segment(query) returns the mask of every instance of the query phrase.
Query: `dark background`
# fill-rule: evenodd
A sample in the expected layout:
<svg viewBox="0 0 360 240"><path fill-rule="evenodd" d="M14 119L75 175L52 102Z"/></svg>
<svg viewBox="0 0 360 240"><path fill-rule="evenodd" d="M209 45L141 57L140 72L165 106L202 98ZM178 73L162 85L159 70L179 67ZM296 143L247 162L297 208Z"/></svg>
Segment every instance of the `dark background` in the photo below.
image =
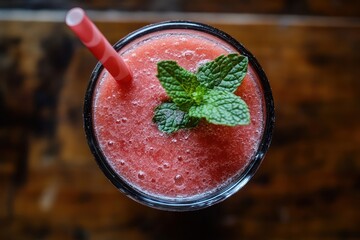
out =
<svg viewBox="0 0 360 240"><path fill-rule="evenodd" d="M206 0L150 0L89 0L85 1L55 0L24 0L4 1L0 3L0 239L190 239L194 238L209 239L360 239L360 118L360 1L342 0L272 0ZM272 145L262 165L250 183L234 196L222 203L204 210L186 213L163 212L145 207L125 197L108 182L97 166L87 146L82 127L82 103L89 76L96 61L67 28L63 22L66 10L78 5L89 11L89 15L112 43L134 30L149 23L172 19L194 20L210 24L227 32L245 45L258 59L268 76L273 90L276 108L276 123Z"/></svg>

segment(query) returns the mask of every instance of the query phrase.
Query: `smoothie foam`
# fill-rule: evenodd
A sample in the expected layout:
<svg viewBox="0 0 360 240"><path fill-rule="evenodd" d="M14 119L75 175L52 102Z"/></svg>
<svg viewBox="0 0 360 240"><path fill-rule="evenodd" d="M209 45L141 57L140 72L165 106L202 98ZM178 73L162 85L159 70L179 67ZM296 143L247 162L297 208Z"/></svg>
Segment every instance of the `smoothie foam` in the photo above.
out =
<svg viewBox="0 0 360 240"><path fill-rule="evenodd" d="M156 75L157 62L164 60L173 60L186 69L193 72L203 63L211 61L220 55L238 52L228 44L211 36L190 30L183 29L160 32L135 41L121 49L120 54L133 72L133 81L131 86L127 88L120 87L104 69L96 87L93 105L93 118L97 139L104 155L116 173L124 180L139 190L160 198L183 199L206 195L232 182L242 171L247 165L257 150L262 137L265 119L263 106L264 102L261 88L253 68L249 65L248 72L242 83L236 92L249 106L251 119L251 124L244 126L229 127L210 124L203 121L194 129L184 130L171 134L162 133L152 121L154 110L159 104L168 98Z"/></svg>

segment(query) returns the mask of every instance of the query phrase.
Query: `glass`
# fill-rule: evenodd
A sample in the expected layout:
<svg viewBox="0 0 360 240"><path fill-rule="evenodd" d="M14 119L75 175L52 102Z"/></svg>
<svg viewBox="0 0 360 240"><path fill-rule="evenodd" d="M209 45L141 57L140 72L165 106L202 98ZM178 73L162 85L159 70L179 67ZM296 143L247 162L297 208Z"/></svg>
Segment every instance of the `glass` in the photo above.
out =
<svg viewBox="0 0 360 240"><path fill-rule="evenodd" d="M208 195L193 199L164 199L147 194L133 187L121 178L113 169L106 159L100 147L95 134L93 123L93 99L98 80L103 70L101 63L97 63L92 73L87 91L85 96L84 109L84 126L89 146L99 166L108 179L122 192L131 198L138 202L154 208L173 211L190 211L204 208L220 202L231 196L244 186L252 177L260 165L269 147L271 141L275 118L274 113L274 106L272 94L270 86L266 76L260 65L253 55L242 45L229 35L217 29L210 26L198 23L185 21L170 21L150 25L140 29L130 34L116 43L113 47L118 51L134 41L150 34L177 29L188 29L198 31L202 34L209 34L229 44L241 54L247 56L250 64L256 72L262 91L264 99L263 100L265 115L265 122L263 134L258 149L243 172L231 183L223 187Z"/></svg>

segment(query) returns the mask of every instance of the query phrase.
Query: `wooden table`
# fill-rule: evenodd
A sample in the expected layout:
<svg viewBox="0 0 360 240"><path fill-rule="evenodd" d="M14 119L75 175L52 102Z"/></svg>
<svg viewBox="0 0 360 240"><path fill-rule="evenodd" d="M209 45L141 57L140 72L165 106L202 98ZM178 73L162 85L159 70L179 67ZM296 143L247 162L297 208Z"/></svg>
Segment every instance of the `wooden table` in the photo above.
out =
<svg viewBox="0 0 360 240"><path fill-rule="evenodd" d="M208 209L195 212L183 213L164 212L148 208L132 201L117 191L107 180L98 168L87 146L82 127L82 102L90 73L96 61L63 24L64 12L17 12L0 21L0 191L0 239L188 239L196 235L204 239L360 239L360 123L360 22L358 18L279 16L228 14L179 14L175 15L159 14L114 13L110 16L100 12L90 12L91 16L112 44L131 31L148 23L175 18L201 21L219 28L235 37L254 53L262 65L270 80L276 105L276 125L272 145L262 165L252 181L241 191L226 201Z"/></svg>

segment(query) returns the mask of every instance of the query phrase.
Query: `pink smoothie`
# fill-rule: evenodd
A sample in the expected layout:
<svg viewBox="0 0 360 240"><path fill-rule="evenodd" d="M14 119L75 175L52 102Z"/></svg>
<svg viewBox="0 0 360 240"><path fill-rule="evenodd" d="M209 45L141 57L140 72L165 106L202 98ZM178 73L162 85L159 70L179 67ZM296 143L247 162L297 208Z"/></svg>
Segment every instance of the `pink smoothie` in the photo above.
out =
<svg viewBox="0 0 360 240"><path fill-rule="evenodd" d="M250 108L251 122L248 126L229 127L209 124L203 120L195 129L182 130L170 135L159 131L157 127L152 121L154 110L160 103L168 98L157 77L157 62L163 60L175 60L183 67L194 72L201 64L210 61L223 54L228 54L237 51L224 42L220 42L209 35L199 34L191 30L182 30L172 34L165 32L159 36L144 39L122 49L120 53L134 73L132 85L128 88L121 88L106 71L101 74L102 78L98 83L95 93L93 115L96 135L103 152L107 160L120 177L139 190L161 198L189 198L202 196L230 183L247 165L257 149L263 133L264 121L263 96L255 73L250 65L247 75L236 93L243 98Z"/></svg>

